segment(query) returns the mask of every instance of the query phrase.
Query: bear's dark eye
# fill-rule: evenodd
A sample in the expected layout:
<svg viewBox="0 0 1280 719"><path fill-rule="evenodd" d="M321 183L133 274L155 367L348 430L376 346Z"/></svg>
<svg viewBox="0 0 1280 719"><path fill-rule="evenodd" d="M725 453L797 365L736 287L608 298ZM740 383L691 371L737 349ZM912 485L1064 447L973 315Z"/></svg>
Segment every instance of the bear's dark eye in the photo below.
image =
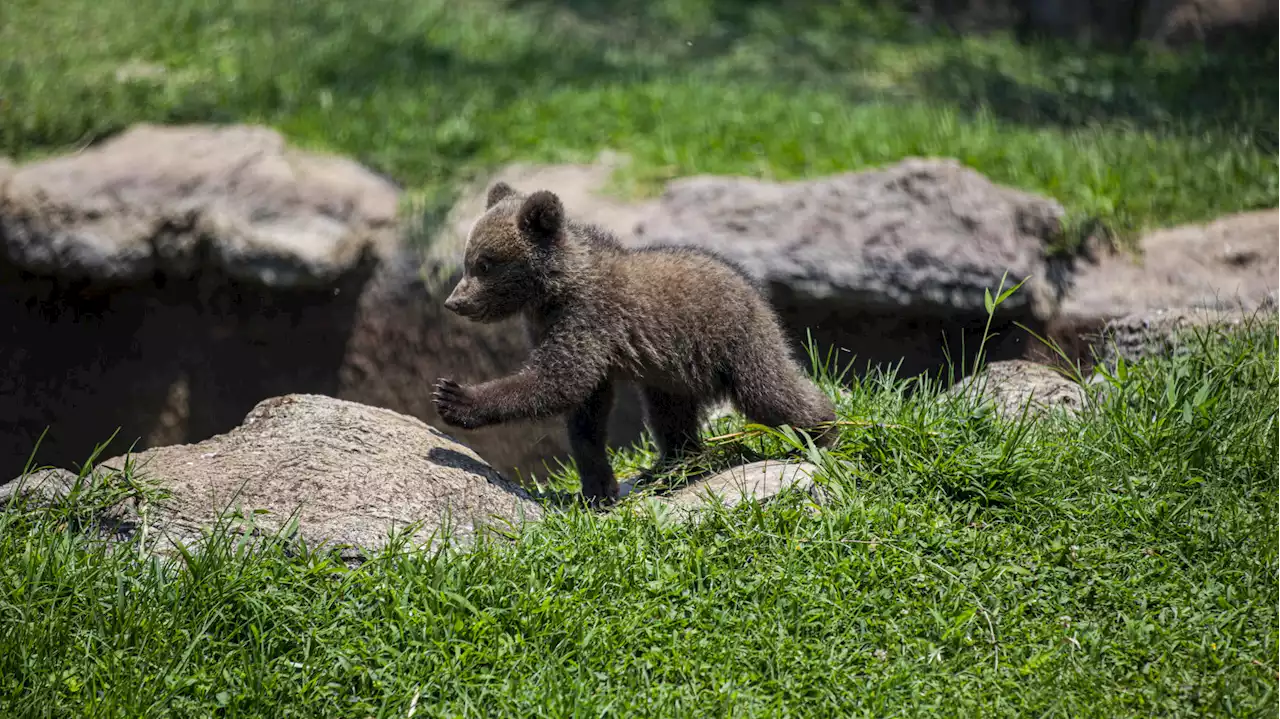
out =
<svg viewBox="0 0 1280 719"><path fill-rule="evenodd" d="M477 260L474 265L473 270L476 275L485 275L491 270L493 265L492 260L486 257L482 257Z"/></svg>

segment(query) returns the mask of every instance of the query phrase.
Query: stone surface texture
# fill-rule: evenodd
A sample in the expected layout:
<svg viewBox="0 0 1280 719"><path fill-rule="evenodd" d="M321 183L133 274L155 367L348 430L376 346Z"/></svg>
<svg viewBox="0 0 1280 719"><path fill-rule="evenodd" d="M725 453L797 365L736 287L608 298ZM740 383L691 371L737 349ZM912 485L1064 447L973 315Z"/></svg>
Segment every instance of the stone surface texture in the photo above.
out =
<svg viewBox="0 0 1280 719"><path fill-rule="evenodd" d="M764 460L730 468L704 477L700 477L667 493L654 495L646 498L667 508L687 512L695 512L712 504L734 507L745 501L765 502L785 491L792 489L808 492L815 490L814 475L819 469L811 463L775 460ZM628 482L620 485L620 492L625 498L635 490Z"/></svg>
<svg viewBox="0 0 1280 719"><path fill-rule="evenodd" d="M992 328L999 336L986 350L996 360L1020 356L1028 338L1013 323L1039 328L1056 312L1058 290L1046 259L1047 244L1061 231L1062 206L1051 200L998 185L953 160L912 158L883 168L798 182L778 183L735 177L691 177L670 182L658 205L638 226L631 242L694 246L715 252L738 264L767 291L800 349L811 332L825 358L830 347L838 364L897 366L902 376L937 370L966 351L973 353L986 323L984 291L996 291L1004 277L1006 289L1027 277L1027 284L1004 302Z"/></svg>
<svg viewBox="0 0 1280 719"><path fill-rule="evenodd" d="M443 531L464 544L486 525L509 529L542 517L541 508L520 488L502 478L473 451L417 419L383 409L317 395L290 395L261 401L236 429L195 444L166 446L105 460L99 469L122 470L131 462L133 475L166 491L150 513L154 532L188 544L227 510L244 512L262 532L276 532L296 515L299 536L309 545L350 545L343 553L354 558L383 547L390 531L423 522L413 541L420 544L430 541L432 532Z"/></svg>
<svg viewBox="0 0 1280 719"><path fill-rule="evenodd" d="M1082 408L1086 399L1083 388L1076 382L1050 367L1025 360L1008 360L987 364L978 373L969 376L950 388L949 392L956 394L974 393L1004 418L1017 420L1025 412L1034 417L1058 408L1073 414Z"/></svg>
<svg viewBox="0 0 1280 719"><path fill-rule="evenodd" d="M84 151L27 164L11 172L0 188L0 250L11 265L31 272L123 283L141 281L157 273L187 277L208 266L234 278L280 287L324 285L347 272L367 254L384 251L393 244L399 191L389 182L347 159L289 149L278 132L255 126L138 126Z"/></svg>

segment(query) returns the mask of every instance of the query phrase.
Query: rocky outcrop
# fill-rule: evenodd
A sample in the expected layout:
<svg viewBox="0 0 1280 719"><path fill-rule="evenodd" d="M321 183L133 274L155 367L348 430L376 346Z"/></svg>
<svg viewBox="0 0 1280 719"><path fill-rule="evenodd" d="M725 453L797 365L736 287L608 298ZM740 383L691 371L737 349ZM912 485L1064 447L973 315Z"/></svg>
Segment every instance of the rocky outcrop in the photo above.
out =
<svg viewBox="0 0 1280 719"><path fill-rule="evenodd" d="M297 536L313 549L323 544L342 548L345 558L356 559L381 549L393 530L403 531L420 522L412 542L467 541L486 527L513 528L542 517L542 510L522 489L503 478L470 449L420 421L391 411L317 395L289 395L260 402L237 428L195 444L167 446L102 461L97 474L126 471L141 484L160 491L142 516L143 503L135 498L108 509L116 539L131 539L146 526L160 549L176 543L191 546L229 510L252 519L252 531L275 535L296 518ZM65 493L68 474L37 477L22 488L52 497ZM18 482L2 490L7 496L18 492Z"/></svg>
<svg viewBox="0 0 1280 719"><path fill-rule="evenodd" d="M987 318L982 295L1008 273L1009 281L1031 280L998 309L986 355L993 361L1034 356L1038 345L1015 322L1051 335L1077 356L1089 355L1091 337L1117 317L1194 304L1212 296L1274 296L1277 212L1249 213L1202 226L1156 232L1144 239L1142 262L1116 256L1066 272L1046 260L1046 244L1057 232L1062 209L1054 201L997 185L954 161L915 159L868 171L792 183L704 177L677 180L656 200L629 204L603 191L617 158L590 165L511 167L467 192L424 252L405 246L398 188L355 163L290 148L271 130L239 126L140 127L80 153L18 166L0 163L0 477L18 474L39 439L37 463L74 467L116 431L108 453L198 441L231 430L263 398L299 393L327 394L437 422L429 387L437 376L475 382L515 371L527 356L527 339L515 320L487 326L463 320L441 306L455 276L466 231L491 180L558 191L571 214L614 230L628 243L665 242L710 248L738 262L766 288L799 347L809 331L836 363L897 368L904 376L941 369L950 359L970 361ZM561 419L455 433L488 462L510 476L545 472L568 453ZM632 391L624 387L611 420L611 440L623 446L641 435L641 411Z"/></svg>
<svg viewBox="0 0 1280 719"><path fill-rule="evenodd" d="M1192 224L1150 232L1140 239L1137 258L1121 254L1106 254L1096 262L1085 264L1074 274L1072 284L1059 313L1064 318L1115 317L1173 307L1252 310L1265 304L1274 304L1280 272L1280 210L1272 209L1229 215L1205 224Z"/></svg>
<svg viewBox="0 0 1280 719"><path fill-rule="evenodd" d="M307 153L288 148L278 132L251 126L212 127L140 125L93 149L19 167L8 176L0 193L0 250L8 263L27 272L91 281L97 286L146 282L158 275L180 280L209 270L236 280L277 288L328 286L354 270L368 255L388 252L396 242L398 192L393 185L344 158Z"/></svg>
<svg viewBox="0 0 1280 719"><path fill-rule="evenodd" d="M679 244L707 248L737 263L768 290L777 309L798 341L811 329L822 350L830 346L842 351L836 359L891 367L901 362L900 374L911 375L945 367L948 352L956 359L975 350L986 322L984 291L995 291L1007 272L1006 288L1028 277L1028 283L1001 306L992 329L1002 335L987 351L995 359L1021 355L1027 338L1012 323L1040 327L1055 313L1057 296L1046 258L1046 245L1060 230L1061 206L1051 200L997 185L952 160L909 159L881 169L800 182L776 183L733 177L692 177L671 182L653 213L636 228L634 242Z"/></svg>
<svg viewBox="0 0 1280 719"><path fill-rule="evenodd" d="M1198 316L1244 317L1260 309L1276 305L1280 260L1280 209L1233 214L1214 221L1153 231L1141 238L1136 256L1118 253L1105 254L1093 261L1081 261L1071 274L1069 288L1049 328L1050 335L1072 358L1089 368L1098 352L1108 352L1111 338L1133 334L1124 328L1144 323L1162 326ZM1051 360L1049 354L1039 353L1040 359ZM1119 323L1107 331L1110 323Z"/></svg>
<svg viewBox="0 0 1280 719"><path fill-rule="evenodd" d="M290 148L274 130L241 126L140 127L73 155L0 169L0 477L20 473L38 440L37 464L75 467L116 432L108 453L201 440L231 430L261 399L293 393L319 393L381 406L435 422L429 387L437 375L480 380L517 369L529 347L516 323L488 326L465 322L440 306L448 290L423 281L440 267L401 243L405 224L397 213L401 193L393 184L352 162ZM458 435L503 472L540 472L568 451L561 421L518 423ZM638 408L614 422L620 443L639 435Z"/></svg>
<svg viewBox="0 0 1280 719"><path fill-rule="evenodd" d="M855 368L899 366L903 375L940 369L965 346L969 367L986 319L984 289L995 289L1006 270L1009 284L1028 276L1029 282L998 309L986 353L991 361L1024 358L1053 363L1057 356L1016 326L1020 324L1058 343L1087 370L1105 324L1117 318L1172 308L1222 304L1245 308L1271 301L1277 270L1277 211L1243 213L1210 223L1152 231L1140 241L1138 256L1114 253L1092 260L1049 260L1046 246L1057 231L1062 209L1052 200L998 186L954 161L916 159L874 170L792 183L775 183L736 177L695 177L673 181L658 200L626 203L601 192L616 162L559 166L515 165L474 186L462 199L438 239L441 263L457 263L467 227L464 220L478 213L488 183L502 179L526 191L543 187L560 193L570 212L613 231L629 244L663 242L709 248L735 261L767 288L798 347L810 331L824 353L831 348L838 363L856 357ZM637 414L619 432L639 426Z"/></svg>
<svg viewBox="0 0 1280 719"><path fill-rule="evenodd" d="M398 191L391 184L354 164L288 149L278 134L258 127L160 127L144 125L82 152L18 166L0 188L0 380L0 477L17 473L46 429L36 462L65 466L77 465L118 429L118 441L107 452L197 440L232 429L259 400L293 391L335 393L358 298L376 267L394 245Z"/></svg>

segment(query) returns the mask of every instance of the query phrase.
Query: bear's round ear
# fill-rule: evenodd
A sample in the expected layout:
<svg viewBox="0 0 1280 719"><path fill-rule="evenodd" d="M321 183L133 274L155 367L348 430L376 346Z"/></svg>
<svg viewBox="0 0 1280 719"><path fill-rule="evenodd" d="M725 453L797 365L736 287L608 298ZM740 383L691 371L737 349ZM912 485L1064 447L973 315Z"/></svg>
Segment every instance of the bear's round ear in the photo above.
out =
<svg viewBox="0 0 1280 719"><path fill-rule="evenodd" d="M486 210L491 208L496 204L507 197L514 195L516 191L510 185L505 182L499 181L492 185L487 192L486 203Z"/></svg>
<svg viewBox="0 0 1280 719"><path fill-rule="evenodd" d="M517 216L517 225L522 233L536 243L545 245L554 242L559 235L564 223L564 211L561 201L553 192L540 190L531 194L522 204Z"/></svg>

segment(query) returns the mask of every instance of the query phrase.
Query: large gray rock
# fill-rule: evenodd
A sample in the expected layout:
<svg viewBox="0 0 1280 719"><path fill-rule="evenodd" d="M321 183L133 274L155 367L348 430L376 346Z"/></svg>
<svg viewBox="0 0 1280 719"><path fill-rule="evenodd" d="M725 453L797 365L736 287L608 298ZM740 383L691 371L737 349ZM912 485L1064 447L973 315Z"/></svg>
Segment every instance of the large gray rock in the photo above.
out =
<svg viewBox="0 0 1280 719"><path fill-rule="evenodd" d="M1082 263L1073 273L1059 311L1050 324L1049 335L1074 359L1089 367L1097 350L1111 351L1106 347L1116 335L1123 340L1137 331L1137 324L1150 323L1167 328L1195 315L1211 316L1220 313L1239 317L1276 304L1280 257L1280 211L1273 209L1229 215L1205 224L1194 224L1153 231L1140 239L1137 256L1106 254L1092 262ZM1110 330L1106 329L1111 322L1120 322ZM1039 359L1052 359L1044 353Z"/></svg>
<svg viewBox="0 0 1280 719"><path fill-rule="evenodd" d="M383 409L316 395L291 395L261 401L235 430L192 445L165 446L104 461L98 469L121 471L130 461L134 477L163 491L146 520L153 536L190 545L228 509L251 516L256 530L274 534L296 516L298 536L313 548L321 543L349 546L343 554L352 559L383 547L390 531L423 522L413 541L438 543L442 533L464 543L486 527L512 528L541 517L541 509L522 489L504 479L471 450L416 419ZM115 508L114 525L128 527L127 537L141 529L140 505ZM53 477L52 494L62 493L67 476ZM4 493L13 494L18 483L11 483Z"/></svg>
<svg viewBox="0 0 1280 719"><path fill-rule="evenodd" d="M939 368L945 363L944 342L958 359L961 341L972 352L986 318L984 290L994 292L1007 272L1006 288L1026 277L1031 279L1000 308L993 329L1002 331L1008 344L987 349L994 357L1022 351L1011 323L1016 320L1036 327L1056 311L1056 296L1046 261L1046 245L1059 231L1064 209L1055 201L995 184L952 159L909 159L886 168L799 182L777 183L733 177L694 177L671 182L654 212L637 227L634 242L688 245L712 250L732 260L769 290L773 300L797 339L813 329L820 343L849 351L861 362L891 365L901 362L904 375Z"/></svg>
<svg viewBox="0 0 1280 719"><path fill-rule="evenodd" d="M995 185L980 174L952 160L910 159L883 169L792 183L775 183L736 177L692 177L670 183L655 214L635 230L640 241L700 246L730 258L767 286L783 286L797 299L922 314L982 311L984 289L996 287L1005 271L1015 280L1044 275L1044 244L1058 232L1063 209L1057 202ZM1032 307L1045 314L1052 310L1051 296L1029 291L1011 297L1006 307L1015 310Z"/></svg>
<svg viewBox="0 0 1280 719"><path fill-rule="evenodd" d="M1103 256L1097 263L1085 265L1075 275L1061 307L1061 317L1116 317L1168 308L1205 308L1250 310L1275 301L1277 278L1280 274L1280 210L1272 209L1229 215L1205 224L1194 224L1153 231L1140 238L1138 258L1117 254Z"/></svg>
<svg viewBox="0 0 1280 719"><path fill-rule="evenodd" d="M8 262L25 271L106 282L135 282L159 273L187 276L209 266L231 277L281 287L328 284L369 254L394 245L399 192L392 184L348 159L288 149L279 133L257 126L138 126L88 150L18 167L0 187L0 251Z"/></svg>

